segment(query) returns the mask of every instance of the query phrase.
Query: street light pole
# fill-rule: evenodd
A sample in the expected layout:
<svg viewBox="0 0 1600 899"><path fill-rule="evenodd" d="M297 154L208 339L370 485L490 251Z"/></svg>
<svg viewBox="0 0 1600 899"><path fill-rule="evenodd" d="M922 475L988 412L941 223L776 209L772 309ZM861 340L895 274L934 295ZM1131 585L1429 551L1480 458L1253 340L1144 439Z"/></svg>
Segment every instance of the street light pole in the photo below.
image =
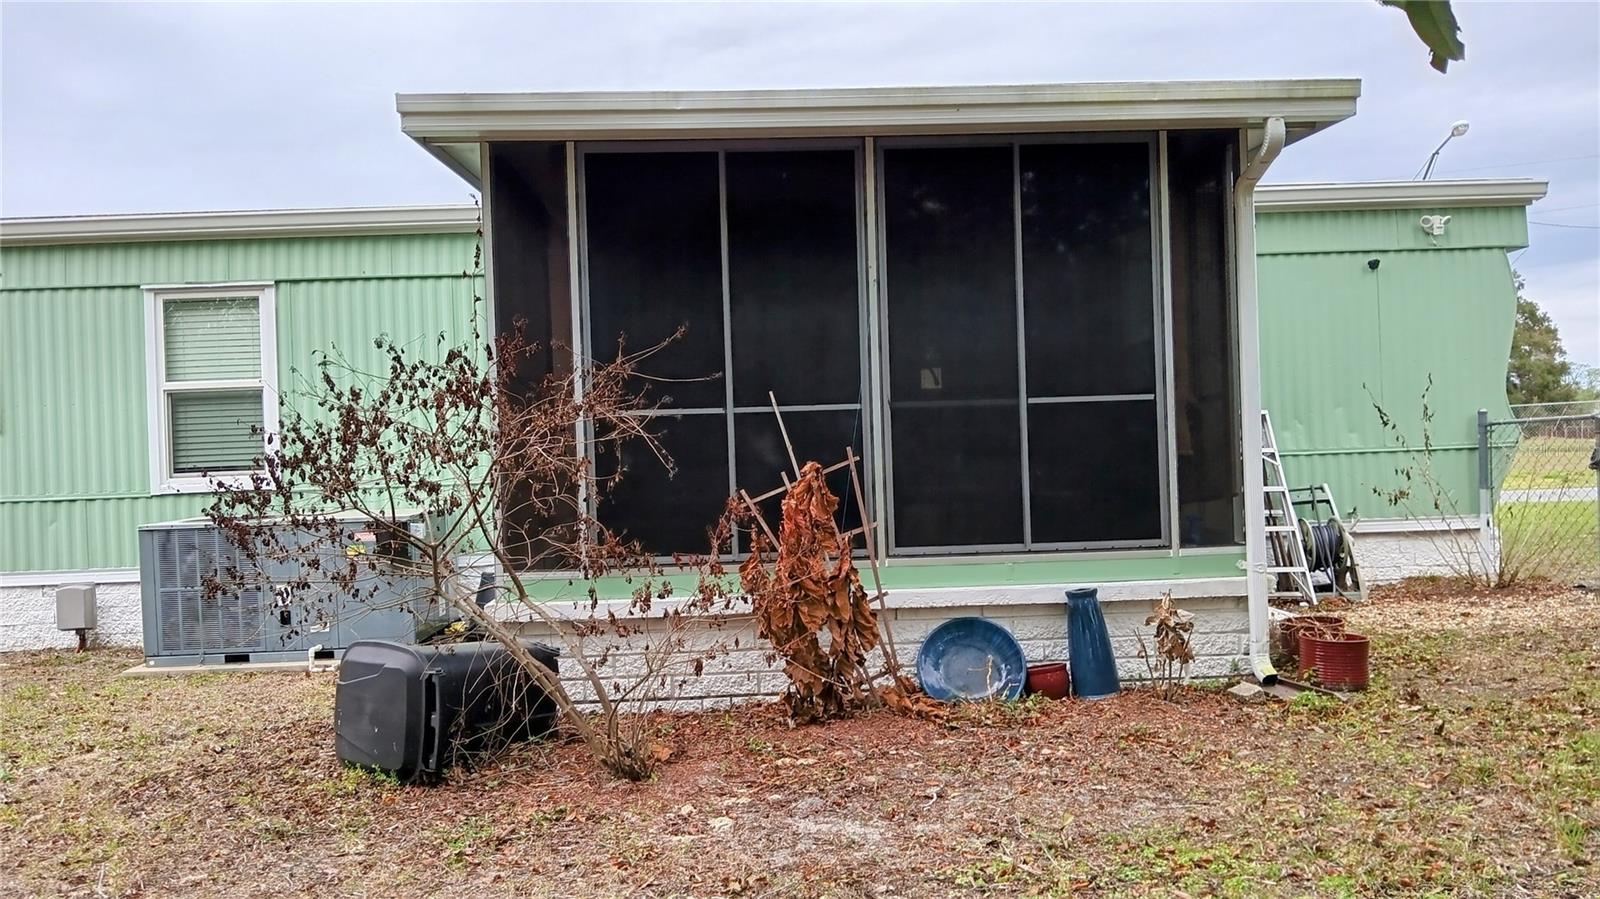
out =
<svg viewBox="0 0 1600 899"><path fill-rule="evenodd" d="M1414 180L1427 181L1442 150L1452 139L1465 135L1469 128L1469 122L1465 120L1460 120L1452 124L1450 133L1446 137L1430 155L1420 174L1420 178Z"/></svg>

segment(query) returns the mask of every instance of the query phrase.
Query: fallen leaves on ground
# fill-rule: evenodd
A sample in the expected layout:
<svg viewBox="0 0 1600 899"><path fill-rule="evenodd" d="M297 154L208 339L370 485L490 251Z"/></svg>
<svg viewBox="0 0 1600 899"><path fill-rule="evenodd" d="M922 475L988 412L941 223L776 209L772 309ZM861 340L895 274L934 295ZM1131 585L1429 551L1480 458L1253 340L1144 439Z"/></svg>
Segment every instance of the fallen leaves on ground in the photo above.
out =
<svg viewBox="0 0 1600 899"><path fill-rule="evenodd" d="M600 773L576 743L538 743L428 788L338 766L331 749L332 678L269 674L123 680L113 675L136 660L124 652L0 656L0 893L221 896L466 894L591 896L1270 895L1600 895L1600 605L1592 595L1540 588L1482 593L1386 590L1349 614L1353 626L1374 636L1374 689L1347 706L1314 694L1297 702L1242 706L1212 687L1183 689L1171 703L1138 689L1099 703L1030 701L956 706L942 722L881 711L795 728L777 703L662 717L660 740L675 750L653 781L627 784Z"/></svg>

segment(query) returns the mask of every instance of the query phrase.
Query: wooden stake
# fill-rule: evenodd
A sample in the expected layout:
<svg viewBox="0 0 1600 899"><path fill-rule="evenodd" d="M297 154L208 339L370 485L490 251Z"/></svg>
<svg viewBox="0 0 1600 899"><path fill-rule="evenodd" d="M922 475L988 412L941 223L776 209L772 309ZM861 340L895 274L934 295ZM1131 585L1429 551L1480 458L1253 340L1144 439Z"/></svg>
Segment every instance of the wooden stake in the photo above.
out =
<svg viewBox="0 0 1600 899"><path fill-rule="evenodd" d="M789 458L796 477L800 476L800 469L775 396L773 392L769 390L769 397Z"/></svg>
<svg viewBox="0 0 1600 899"><path fill-rule="evenodd" d="M886 594L882 588L877 559L875 532L875 524L869 517L858 472L857 459L852 447L846 448L852 485L863 520L863 530L866 540L870 567L874 580L875 592L885 636L885 644L886 654L894 671L898 674L900 667L890 622L891 617L887 609L885 600Z"/></svg>
<svg viewBox="0 0 1600 899"><path fill-rule="evenodd" d="M757 504L745 490L741 488L740 495L751 511L757 522L770 541L774 550L778 547L779 543L777 538L764 518Z"/></svg>

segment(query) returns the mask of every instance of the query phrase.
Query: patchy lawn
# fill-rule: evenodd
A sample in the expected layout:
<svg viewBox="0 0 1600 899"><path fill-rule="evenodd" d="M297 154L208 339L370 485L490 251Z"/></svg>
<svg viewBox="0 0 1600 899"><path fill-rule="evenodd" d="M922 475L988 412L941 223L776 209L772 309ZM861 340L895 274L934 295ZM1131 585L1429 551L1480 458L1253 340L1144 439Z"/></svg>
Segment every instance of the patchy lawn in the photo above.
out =
<svg viewBox="0 0 1600 899"><path fill-rule="evenodd" d="M536 745L435 788L407 787L337 765L330 746L332 678L273 675L117 680L130 654L0 656L0 893L143 895L426 894L719 896L1168 895L1598 895L1600 886L1600 601L1590 594L1535 588L1474 597L1448 585L1416 583L1378 594L1351 619L1374 637L1375 688L1349 707L1311 694L1291 704L1241 706L1216 689L1194 688L1172 705L1136 690L1102 703L1029 702L964 708L948 726L878 714L826 726L787 729L770 706L662 719L677 752L652 783L626 785L596 773L576 744Z"/></svg>
<svg viewBox="0 0 1600 899"><path fill-rule="evenodd" d="M1511 464L1502 484L1502 489L1550 489L1587 487L1595 485L1594 472L1587 467L1594 441L1590 438L1550 437L1524 437L1515 446Z"/></svg>
<svg viewBox="0 0 1600 899"><path fill-rule="evenodd" d="M1497 522L1500 527L1503 564L1516 565L1524 573L1567 583L1596 584L1600 574L1600 511L1594 498L1581 501L1567 502L1505 502L1497 508Z"/></svg>

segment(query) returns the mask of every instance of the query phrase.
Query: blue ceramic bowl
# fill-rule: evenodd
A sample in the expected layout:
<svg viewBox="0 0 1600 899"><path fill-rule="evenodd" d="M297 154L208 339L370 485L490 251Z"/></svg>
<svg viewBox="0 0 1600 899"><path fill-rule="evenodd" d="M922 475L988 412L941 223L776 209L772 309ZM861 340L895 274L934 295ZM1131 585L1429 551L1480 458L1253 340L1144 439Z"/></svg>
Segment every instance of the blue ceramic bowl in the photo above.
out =
<svg viewBox="0 0 1600 899"><path fill-rule="evenodd" d="M1007 629L987 619L971 617L950 620L934 629L923 643L917 658L917 674L924 691L933 698L944 701L999 699L1015 699L1021 694L1026 675L1026 663L1022 648Z"/></svg>

